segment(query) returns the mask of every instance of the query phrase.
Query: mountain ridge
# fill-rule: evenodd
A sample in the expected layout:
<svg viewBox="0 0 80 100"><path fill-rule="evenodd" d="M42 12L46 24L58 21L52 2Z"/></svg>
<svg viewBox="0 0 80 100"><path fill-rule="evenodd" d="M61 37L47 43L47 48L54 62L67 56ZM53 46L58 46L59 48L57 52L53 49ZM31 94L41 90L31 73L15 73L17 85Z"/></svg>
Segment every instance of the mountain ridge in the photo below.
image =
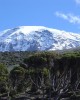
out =
<svg viewBox="0 0 80 100"><path fill-rule="evenodd" d="M80 35L75 33L63 31L64 30L60 30L49 28L42 26L21 26L14 28L5 30L1 32L0 33L0 51L4 52L7 51L39 51L50 50L48 51L53 50L63 50L73 48L80 47Z"/></svg>

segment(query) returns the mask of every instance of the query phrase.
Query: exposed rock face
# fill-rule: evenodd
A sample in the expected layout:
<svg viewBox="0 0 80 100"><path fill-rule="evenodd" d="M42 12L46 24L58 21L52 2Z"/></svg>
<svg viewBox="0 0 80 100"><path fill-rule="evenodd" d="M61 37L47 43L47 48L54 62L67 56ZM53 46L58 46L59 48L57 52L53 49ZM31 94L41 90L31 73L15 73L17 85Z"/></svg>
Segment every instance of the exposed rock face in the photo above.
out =
<svg viewBox="0 0 80 100"><path fill-rule="evenodd" d="M0 51L4 52L5 51L36 51L51 50L62 50L79 47L80 45L80 35L78 34L73 33L69 32L62 31L55 29L48 28L40 26L21 26L21 27L10 29L0 32Z"/></svg>

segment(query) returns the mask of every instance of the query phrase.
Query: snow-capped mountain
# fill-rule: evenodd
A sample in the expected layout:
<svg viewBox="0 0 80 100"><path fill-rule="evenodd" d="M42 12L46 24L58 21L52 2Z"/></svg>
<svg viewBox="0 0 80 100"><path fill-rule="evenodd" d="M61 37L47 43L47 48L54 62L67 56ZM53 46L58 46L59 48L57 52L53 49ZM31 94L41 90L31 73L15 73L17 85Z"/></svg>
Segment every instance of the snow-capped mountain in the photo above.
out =
<svg viewBox="0 0 80 100"><path fill-rule="evenodd" d="M15 28L6 30L1 32L0 33L0 51L4 52L5 51L33 51L37 50L35 51L40 50L38 51L47 50L61 50L66 49L75 48L80 46L80 35L75 33L62 31L61 30L53 29L41 26L22 26Z"/></svg>

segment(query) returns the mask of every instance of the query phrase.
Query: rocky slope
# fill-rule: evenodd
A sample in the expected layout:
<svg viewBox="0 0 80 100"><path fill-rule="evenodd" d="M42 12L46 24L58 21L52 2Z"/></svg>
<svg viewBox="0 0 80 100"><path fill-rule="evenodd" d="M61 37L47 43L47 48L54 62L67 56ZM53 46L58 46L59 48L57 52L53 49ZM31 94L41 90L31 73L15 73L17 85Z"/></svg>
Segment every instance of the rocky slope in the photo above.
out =
<svg viewBox="0 0 80 100"><path fill-rule="evenodd" d="M53 29L41 26L21 26L16 28L10 29L8 29L4 31L0 32L0 51L4 52L5 51L36 51L51 50L63 50L73 48L79 47L80 45L80 35L75 33L62 31L61 30Z"/></svg>

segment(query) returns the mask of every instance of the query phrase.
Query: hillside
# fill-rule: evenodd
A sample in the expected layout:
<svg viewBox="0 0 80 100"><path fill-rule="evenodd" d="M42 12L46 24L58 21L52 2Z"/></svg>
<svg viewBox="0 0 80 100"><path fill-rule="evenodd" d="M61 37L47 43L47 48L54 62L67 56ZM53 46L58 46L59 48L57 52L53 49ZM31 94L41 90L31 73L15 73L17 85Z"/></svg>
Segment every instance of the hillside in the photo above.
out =
<svg viewBox="0 0 80 100"><path fill-rule="evenodd" d="M7 52L18 51L43 51L47 50L45 51L59 50L63 50L67 49L76 48L80 46L80 35L76 33L68 32L61 30L49 28L41 26L21 26L19 27L5 30L1 32L0 33L0 51L2 52L9 51Z"/></svg>
<svg viewBox="0 0 80 100"><path fill-rule="evenodd" d="M8 99L15 100L53 100L80 100L80 51L70 51L65 53L61 52L62 53L56 52L31 52L21 52L21 54L19 55L20 52L8 52L4 54L2 52L2 56L7 55L4 57L8 56L6 60L10 61L8 59L9 56L11 60L10 63L14 60L14 65L20 62L20 65L18 66L12 67L12 65L11 65L7 68L4 64L0 64L0 100L4 100L2 99L7 98L6 100L10 100ZM23 57L25 54L25 60ZM8 70L11 67L13 69ZM24 61L22 61L18 60L20 59Z"/></svg>

